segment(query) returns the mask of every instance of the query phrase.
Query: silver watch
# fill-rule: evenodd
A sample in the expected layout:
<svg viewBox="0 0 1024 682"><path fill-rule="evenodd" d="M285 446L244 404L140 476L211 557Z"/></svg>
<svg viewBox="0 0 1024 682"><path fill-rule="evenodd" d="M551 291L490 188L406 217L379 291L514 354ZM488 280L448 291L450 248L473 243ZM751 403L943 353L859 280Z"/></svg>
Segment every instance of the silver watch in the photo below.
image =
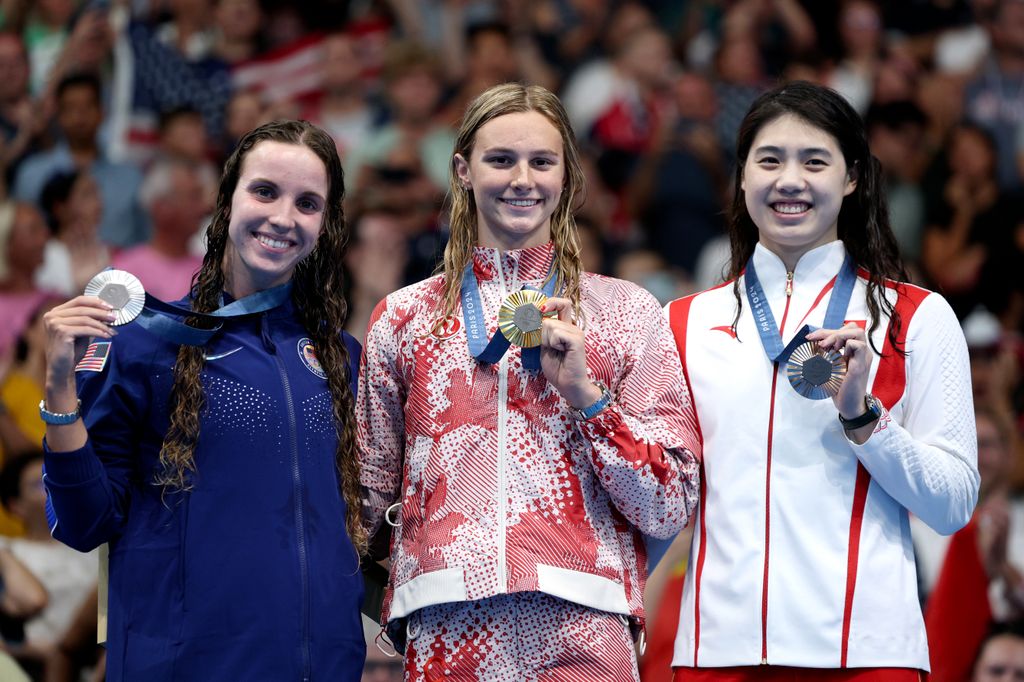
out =
<svg viewBox="0 0 1024 682"><path fill-rule="evenodd" d="M52 425L65 425L72 424L80 418L81 412L81 400L78 400L75 411L66 413L52 412L46 409L45 403L45 399L40 401L39 406L40 419L47 424Z"/></svg>

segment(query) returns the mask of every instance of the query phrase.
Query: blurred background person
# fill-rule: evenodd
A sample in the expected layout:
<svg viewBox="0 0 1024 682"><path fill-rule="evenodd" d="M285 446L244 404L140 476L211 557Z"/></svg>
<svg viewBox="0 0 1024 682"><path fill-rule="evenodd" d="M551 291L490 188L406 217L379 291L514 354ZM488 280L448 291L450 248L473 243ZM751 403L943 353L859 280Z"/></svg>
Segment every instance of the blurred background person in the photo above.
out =
<svg viewBox="0 0 1024 682"><path fill-rule="evenodd" d="M149 235L148 221L136 198L142 175L134 165L109 160L99 145L97 136L103 117L101 81L95 74L81 73L64 78L56 88L57 124L61 134L61 141L51 149L31 155L19 167L12 194L19 200L38 204L45 182L57 172L88 170L95 179L101 191L103 211L99 232L103 241L111 246L126 247L145 241Z"/></svg>
<svg viewBox="0 0 1024 682"><path fill-rule="evenodd" d="M156 161L147 173L139 192L141 203L147 207L152 223L152 238L147 242L122 251L113 257L113 266L117 269L126 270L139 278L147 292L164 301L173 301L185 296L191 288L192 278L202 264L202 257L193 253L190 247L191 240L203 226L203 221L211 209L209 192L200 175L199 166L184 159L167 158Z"/></svg>
<svg viewBox="0 0 1024 682"><path fill-rule="evenodd" d="M102 200L96 180L86 171L59 172L49 179L43 189L40 199L51 233L46 245L43 264L35 275L37 286L69 296L80 293L92 277L110 264L110 249L100 240L98 231L102 213Z"/></svg>
<svg viewBox="0 0 1024 682"><path fill-rule="evenodd" d="M24 623L24 642L9 647L25 667L45 671L48 660L54 657L57 645L72 624L79 608L95 589L98 577L98 561L96 552L81 553L52 538L45 510L46 495L43 485L43 460L41 451L37 450L7 461L0 472L0 501L8 512L20 519L25 529L25 536L6 539L4 544L46 588L48 599L44 610Z"/></svg>

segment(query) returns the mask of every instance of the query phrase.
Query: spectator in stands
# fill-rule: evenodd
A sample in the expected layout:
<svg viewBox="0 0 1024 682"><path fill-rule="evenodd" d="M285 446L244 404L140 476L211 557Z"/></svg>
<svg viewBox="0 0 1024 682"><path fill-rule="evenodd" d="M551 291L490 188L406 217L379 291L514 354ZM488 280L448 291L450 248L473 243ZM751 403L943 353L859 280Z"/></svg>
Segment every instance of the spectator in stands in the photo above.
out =
<svg viewBox="0 0 1024 682"><path fill-rule="evenodd" d="M1019 682L1024 679L1024 634L1019 625L1013 626L996 626L981 645L970 682Z"/></svg>
<svg viewBox="0 0 1024 682"><path fill-rule="evenodd" d="M922 173L929 158L922 150L927 119L923 111L912 101L897 101L873 106L868 109L865 120L871 150L882 166L885 176L890 222L899 243L902 256L907 263L915 265L920 256L925 217L925 198L920 183Z"/></svg>
<svg viewBox="0 0 1024 682"><path fill-rule="evenodd" d="M362 173L368 168L392 165L390 157L395 154L404 155L406 150L411 150L417 163L439 194L447 186L450 156L454 135L450 126L438 122L436 115L442 94L443 78L440 65L431 52L413 43L397 43L390 46L383 75L390 121L374 132L352 151L346 173L360 187L366 187Z"/></svg>
<svg viewBox="0 0 1024 682"><path fill-rule="evenodd" d="M98 185L89 171L73 171L67 173L59 172L48 181L42 190L41 203L51 231L51 236L47 243L42 267L36 273L36 282L39 287L69 296L79 294L91 278L110 264L110 250L99 239L98 230L102 214L102 201Z"/></svg>
<svg viewBox="0 0 1024 682"><path fill-rule="evenodd" d="M36 616L25 623L25 642L17 651L19 658L45 660L52 655L52 650L71 624L79 607L96 586L98 571L98 560L95 552L83 553L74 550L51 537L45 510L46 495L43 483L43 454L37 450L6 462L0 474L0 502L13 515L21 519L25 529L24 537L6 539L4 543L10 550L46 588L48 599L46 607Z"/></svg>
<svg viewBox="0 0 1024 682"><path fill-rule="evenodd" d="M57 87L57 123L63 139L54 149L29 156L18 170L13 195L20 200L38 204L45 183L54 173L85 169L89 171L98 183L102 197L103 213L99 231L101 240L111 246L126 247L145 241L149 234L148 220L137 202L137 192L142 179L138 169L131 165L110 160L99 146L97 134L103 119L101 100L101 83L97 75L85 73L65 77Z"/></svg>
<svg viewBox="0 0 1024 682"><path fill-rule="evenodd" d="M260 2L256 0L216 0L214 4L213 21L214 28L213 47L214 54L228 64L236 64L256 56L262 51L264 44L262 33L264 17Z"/></svg>
<svg viewBox="0 0 1024 682"><path fill-rule="evenodd" d="M363 65L358 53L355 37L345 32L335 32L325 38L323 45L322 61L323 92L315 101L309 104L303 113L302 117L323 128L334 138L343 161L347 161L348 153L369 135L373 126L373 111L367 100L362 73Z"/></svg>
<svg viewBox="0 0 1024 682"><path fill-rule="evenodd" d="M1016 188L1021 186L1021 177L1017 165L1018 153L1024 140L1019 132L1024 126L1024 4L1016 0L996 0L993 21L987 25L991 42L991 53L981 72L967 85L964 98L966 116L989 131L995 141L998 185L1002 188Z"/></svg>
<svg viewBox="0 0 1024 682"><path fill-rule="evenodd" d="M842 45L841 59L829 76L828 84L842 94L861 115L865 113L872 98L874 81L881 60L883 41L881 9L874 0L843 0L839 14L839 33Z"/></svg>
<svg viewBox="0 0 1024 682"><path fill-rule="evenodd" d="M209 194L196 165L185 160L168 158L156 161L147 174L140 190L140 200L148 209L152 220L153 232L150 241L120 252L112 259L115 268L129 271L139 278L147 292L165 301L177 300L189 292L193 276L202 264L202 257L192 254L189 242L202 226L202 220L210 212Z"/></svg>
<svg viewBox="0 0 1024 682"><path fill-rule="evenodd" d="M0 204L0 309L5 317L4 324L0 326L0 357L9 350L46 294L36 286L34 279L36 271L42 263L46 242L49 234L41 214L29 204L6 201Z"/></svg>
<svg viewBox="0 0 1024 682"><path fill-rule="evenodd" d="M975 124L964 123L953 128L947 145L946 176L939 191L931 195L922 247L921 264L924 274L945 296L961 319L982 301L997 317L1006 314L1014 291L1021 291L1018 274L1024 266L1024 257L1016 242L1018 226L1024 219L1024 203L1018 198L1000 189L997 172L998 142L987 130Z"/></svg>
<svg viewBox="0 0 1024 682"><path fill-rule="evenodd" d="M3 145L0 155L0 169L5 177L4 186L6 187L11 174L24 155L30 151L48 117L40 114L41 102L35 102L29 93L29 64L25 46L20 36L10 31L2 31L0 35L0 139Z"/></svg>

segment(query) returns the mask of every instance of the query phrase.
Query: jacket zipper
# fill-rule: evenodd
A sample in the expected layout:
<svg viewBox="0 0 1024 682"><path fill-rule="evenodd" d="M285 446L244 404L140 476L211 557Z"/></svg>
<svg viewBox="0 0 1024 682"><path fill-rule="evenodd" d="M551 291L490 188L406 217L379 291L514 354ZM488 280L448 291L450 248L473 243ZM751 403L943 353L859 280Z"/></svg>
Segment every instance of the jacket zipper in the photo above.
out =
<svg viewBox="0 0 1024 682"><path fill-rule="evenodd" d="M506 422L507 418L508 362L506 353L500 360L497 368L498 380L497 451L497 488L498 540L497 575L499 586L499 594L508 592L507 579L507 530L506 526L507 506L505 459ZM495 251L495 259L499 280L502 301L507 297L500 251Z"/></svg>
<svg viewBox="0 0 1024 682"><path fill-rule="evenodd" d="M264 346L274 356L278 369L285 398L289 426L291 451L293 492L298 558L300 571L301 605L301 626L302 632L300 648L302 659L302 681L307 682L311 679L310 622L310 595L305 527L303 504L303 485L297 440L297 422L289 378L282 359L276 352L276 347L270 337L265 314L260 322Z"/></svg>
<svg viewBox="0 0 1024 682"><path fill-rule="evenodd" d="M772 453L774 430L774 415L775 401L779 371L779 365L776 361L773 366L767 445L765 499L765 525L764 558L762 593L762 650L761 665L768 665L767 619L768 613L769 560L770 540L770 502ZM793 271L787 271L785 289L786 297L786 303L779 329L782 336L788 314L793 290Z"/></svg>

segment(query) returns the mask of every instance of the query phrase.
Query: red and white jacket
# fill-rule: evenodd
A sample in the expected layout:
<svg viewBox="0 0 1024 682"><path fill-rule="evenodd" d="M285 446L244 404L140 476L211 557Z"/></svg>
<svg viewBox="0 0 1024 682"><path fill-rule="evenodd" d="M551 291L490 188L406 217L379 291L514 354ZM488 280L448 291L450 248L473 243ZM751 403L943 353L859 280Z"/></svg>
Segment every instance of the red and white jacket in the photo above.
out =
<svg viewBox="0 0 1024 682"><path fill-rule="evenodd" d="M642 593L646 575L646 553L641 533L665 539L684 528L697 501L698 469L693 411L680 371L675 344L656 299L634 284L586 273L580 283L589 374L609 388L615 401L589 421L579 421L542 372L523 369L520 349L512 347L497 365L480 364L470 355L461 310L432 333L442 301L442 274L390 294L374 311L364 346L356 407L367 527L378 529L390 504L401 502L400 525L393 530L390 584L382 619L400 618L428 605L478 599L520 591L538 591L604 611L643 617ZM473 257L489 336L496 331L498 310L506 295L526 284L540 287L553 257L549 244L524 250L475 249Z"/></svg>
<svg viewBox="0 0 1024 682"><path fill-rule="evenodd" d="M806 400L790 386L784 369L768 361L745 297L735 335L731 327L737 308L732 283L672 302L666 307L697 411L703 451L702 491L682 602L673 665L707 667L767 664L823 668L887 666L929 669L926 635L919 605L908 510L942 533L950 534L967 523L976 504L979 479L968 358L964 338L954 314L941 296L907 284L888 284L885 291L903 319L898 335L907 354L893 353L884 320L872 337L882 356L874 355L868 388L887 408L867 442L859 447L846 438L832 400ZM804 323L821 327L832 287L846 252L838 240L808 252L799 261L790 281L783 261L759 244L754 255L757 271L785 344ZM865 273L860 272L845 319L863 324L867 319Z"/></svg>

